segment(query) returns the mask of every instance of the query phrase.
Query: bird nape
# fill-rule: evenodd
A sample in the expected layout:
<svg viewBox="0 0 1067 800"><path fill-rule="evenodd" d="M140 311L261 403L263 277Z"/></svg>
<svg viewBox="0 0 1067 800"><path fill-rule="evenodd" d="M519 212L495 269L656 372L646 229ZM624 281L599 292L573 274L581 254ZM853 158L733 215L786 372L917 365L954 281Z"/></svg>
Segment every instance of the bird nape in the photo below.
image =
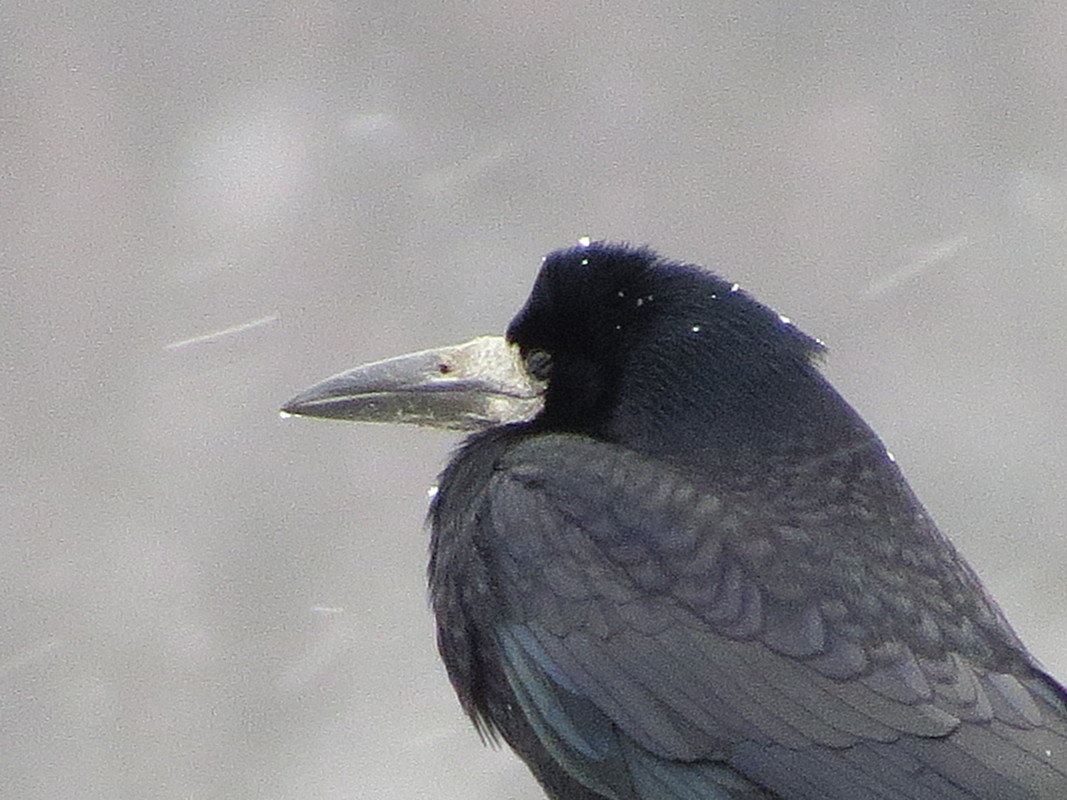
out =
<svg viewBox="0 0 1067 800"><path fill-rule="evenodd" d="M287 413L364 421L401 422L472 431L445 469L431 509L430 588L440 651L461 704L481 731L504 737L554 800L1058 800L1067 799L1067 692L1029 654L963 559L936 528L876 435L818 372L821 345L727 281L695 266L671 262L646 249L596 242L550 254L507 334L363 366L321 382L287 403Z"/></svg>

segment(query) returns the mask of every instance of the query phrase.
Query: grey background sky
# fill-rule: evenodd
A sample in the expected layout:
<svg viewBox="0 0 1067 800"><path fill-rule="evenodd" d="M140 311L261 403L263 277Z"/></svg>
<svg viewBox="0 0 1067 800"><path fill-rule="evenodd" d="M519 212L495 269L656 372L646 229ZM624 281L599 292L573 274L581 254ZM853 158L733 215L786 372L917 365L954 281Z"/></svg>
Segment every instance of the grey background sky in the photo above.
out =
<svg viewBox="0 0 1067 800"><path fill-rule="evenodd" d="M437 660L424 593L426 491L456 440L441 433L277 419L278 404L313 381L358 362L503 329L526 295L542 254L586 235L652 244L671 257L700 262L735 280L831 346L828 374L883 436L935 517L968 556L1026 640L1057 675L1066 678L1067 270L1067 6L1061 3L650 2L56 3L0 4L0 349L4 367L0 531L0 798L398 798L535 800L539 792L512 756L483 749L461 715ZM244 331L174 347L187 339L256 321Z"/></svg>

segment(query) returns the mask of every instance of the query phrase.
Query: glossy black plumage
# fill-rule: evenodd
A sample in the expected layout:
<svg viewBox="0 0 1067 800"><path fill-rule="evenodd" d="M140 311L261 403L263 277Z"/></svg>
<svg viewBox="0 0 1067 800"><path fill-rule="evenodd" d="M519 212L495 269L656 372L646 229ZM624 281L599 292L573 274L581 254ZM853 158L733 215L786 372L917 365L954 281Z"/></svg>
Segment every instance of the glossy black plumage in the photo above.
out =
<svg viewBox="0 0 1067 800"><path fill-rule="evenodd" d="M668 262L648 251L596 243L549 255L528 301L507 330L533 372L547 380L543 409L530 421L495 426L469 437L442 475L433 508L430 582L441 652L464 709L484 731L498 732L522 756L553 800L1050 800L1067 797L1067 694L1035 664L965 563L929 519L877 437L822 377L815 363L822 347L732 285L696 267Z"/></svg>

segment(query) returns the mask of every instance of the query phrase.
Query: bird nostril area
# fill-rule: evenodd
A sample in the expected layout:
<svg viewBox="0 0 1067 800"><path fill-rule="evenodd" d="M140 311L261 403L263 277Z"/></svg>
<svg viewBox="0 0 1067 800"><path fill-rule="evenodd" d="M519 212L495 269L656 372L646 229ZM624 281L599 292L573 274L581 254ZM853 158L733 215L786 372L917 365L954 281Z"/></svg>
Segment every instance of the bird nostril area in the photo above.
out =
<svg viewBox="0 0 1067 800"><path fill-rule="evenodd" d="M443 362L438 364L438 372L443 375L450 374L453 370L452 365Z"/></svg>
<svg viewBox="0 0 1067 800"><path fill-rule="evenodd" d="M543 350L534 349L527 352L524 356L524 366L528 373L540 380L547 380L551 371L552 360L550 354Z"/></svg>

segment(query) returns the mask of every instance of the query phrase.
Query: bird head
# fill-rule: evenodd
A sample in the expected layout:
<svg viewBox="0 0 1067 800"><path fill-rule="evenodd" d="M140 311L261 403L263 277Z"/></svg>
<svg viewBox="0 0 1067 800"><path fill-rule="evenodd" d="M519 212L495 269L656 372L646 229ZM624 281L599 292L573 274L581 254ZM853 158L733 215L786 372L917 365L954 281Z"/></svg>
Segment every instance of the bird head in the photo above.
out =
<svg viewBox="0 0 1067 800"><path fill-rule="evenodd" d="M481 337L465 344L421 352L361 366L329 378L288 401L284 413L371 422L397 422L468 431L532 419L546 427L584 432L608 438L643 437L677 420L680 410L696 405L702 408L701 418L732 415L738 409L790 404L790 387L797 376L809 374L822 346L733 284L701 268L662 259L651 250L597 241L547 255L527 301L508 327L506 337Z"/></svg>

